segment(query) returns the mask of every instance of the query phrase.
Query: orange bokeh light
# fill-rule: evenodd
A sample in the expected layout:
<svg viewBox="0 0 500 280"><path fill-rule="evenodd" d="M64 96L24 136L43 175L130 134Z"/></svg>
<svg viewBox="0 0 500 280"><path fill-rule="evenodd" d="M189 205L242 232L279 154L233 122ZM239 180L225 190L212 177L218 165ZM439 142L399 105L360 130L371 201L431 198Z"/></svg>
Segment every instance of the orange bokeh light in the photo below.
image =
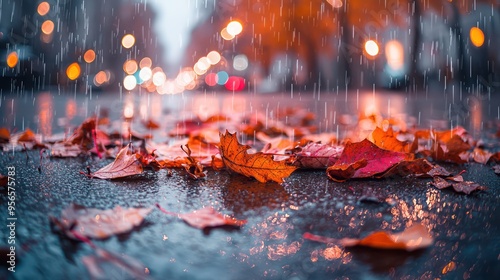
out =
<svg viewBox="0 0 500 280"><path fill-rule="evenodd" d="M392 40L388 42L387 42L385 46L385 53L387 61L387 63L391 69L396 70L401 70L404 66L404 49L403 45L398 41L396 40Z"/></svg>
<svg viewBox="0 0 500 280"><path fill-rule="evenodd" d="M377 43L373 40L368 40L365 44L364 48L366 53L370 56L372 57L376 56L379 52L379 47Z"/></svg>
<svg viewBox="0 0 500 280"><path fill-rule="evenodd" d="M144 58L140 60L139 65L139 66L141 69L146 67L151 68L152 66L152 62L151 58L147 57L144 57Z"/></svg>
<svg viewBox="0 0 500 280"><path fill-rule="evenodd" d="M50 10L50 4L48 2L44 1L39 4L37 8L37 11L40 16L45 16Z"/></svg>
<svg viewBox="0 0 500 280"><path fill-rule="evenodd" d="M9 53L7 57L7 64L10 68L14 68L17 64L19 60L17 52L14 51L14 52Z"/></svg>
<svg viewBox="0 0 500 280"><path fill-rule="evenodd" d="M75 80L80 76L81 70L81 69L78 63L77 64L76 62L69 65L66 70L67 77L71 80Z"/></svg>
<svg viewBox="0 0 500 280"><path fill-rule="evenodd" d="M44 21L41 27L41 30L43 33L48 35L52 33L54 29L54 25L53 21L49 20L45 20L47 21Z"/></svg>
<svg viewBox="0 0 500 280"><path fill-rule="evenodd" d="M84 61L88 63L90 63L94 61L96 56L95 51L91 49L90 49L85 52L83 58L84 56Z"/></svg>
<svg viewBox="0 0 500 280"><path fill-rule="evenodd" d="M241 33L243 29L243 27L241 23L237 21L232 21L227 25L226 29L229 34L234 37Z"/></svg>
<svg viewBox="0 0 500 280"><path fill-rule="evenodd" d="M138 65L136 61L134 60L128 60L124 63L123 68L124 72L130 75L134 74L138 69Z"/></svg>
<svg viewBox="0 0 500 280"><path fill-rule="evenodd" d="M483 32L480 28L476 27L472 27L470 30L470 39L473 45L477 47L481 47L484 43L485 39L485 36Z"/></svg>

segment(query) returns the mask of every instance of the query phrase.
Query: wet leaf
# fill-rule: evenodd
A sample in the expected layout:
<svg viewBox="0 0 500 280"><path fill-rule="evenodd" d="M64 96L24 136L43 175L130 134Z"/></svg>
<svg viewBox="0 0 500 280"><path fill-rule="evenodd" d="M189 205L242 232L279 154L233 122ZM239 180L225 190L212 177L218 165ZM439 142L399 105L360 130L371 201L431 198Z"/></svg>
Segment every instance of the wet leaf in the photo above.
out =
<svg viewBox="0 0 500 280"><path fill-rule="evenodd" d="M188 224L193 227L197 228L202 229L213 227L228 226L240 227L245 224L246 224L246 220L239 220L230 216L222 214L218 212L212 207L205 207L194 211L189 213L182 214L178 214L171 212L167 211L158 204L157 203L157 207L163 212L167 214L177 216L183 220Z"/></svg>
<svg viewBox="0 0 500 280"><path fill-rule="evenodd" d="M372 142L380 148L386 150L394 151L399 152L409 152L411 145L398 140L392 128L390 127L385 131L378 126L371 134L371 138Z"/></svg>
<svg viewBox="0 0 500 280"><path fill-rule="evenodd" d="M356 143L347 143L341 156L335 164L327 168L327 174L330 179L341 182L351 178L367 178L385 172L389 169L402 161L410 159L410 157L405 153L389 151L381 149L371 142L366 139Z"/></svg>
<svg viewBox="0 0 500 280"><path fill-rule="evenodd" d="M1 128L0 129L0 143L8 143L10 139L10 133L8 129L3 127Z"/></svg>
<svg viewBox="0 0 500 280"><path fill-rule="evenodd" d="M435 187L439 189L443 189L451 187L457 192L459 193L470 194L475 191L486 190L487 188L478 184L474 182L468 181L456 182L448 180L438 177L434 177L434 181L433 181L429 183L435 186Z"/></svg>
<svg viewBox="0 0 500 280"><path fill-rule="evenodd" d="M189 176L194 179L205 178L206 174L203 170L203 166L195 158L191 157L191 151L188 144L184 146L181 146L181 149L185 152L187 156L188 164L182 164Z"/></svg>
<svg viewBox="0 0 500 280"><path fill-rule="evenodd" d="M113 162L109 164L95 172L89 175L93 178L106 179L112 179L130 176L140 174L143 172L143 166L139 160L140 155L133 153L129 152L129 145L128 145L121 149L116 158Z"/></svg>
<svg viewBox="0 0 500 280"><path fill-rule="evenodd" d="M225 166L230 170L248 177L252 177L263 183L271 180L281 184L284 178L288 177L297 167L287 165L284 161L274 161L273 156L260 153L250 154L246 151L251 147L244 145L240 145L235 134L231 134L227 130L225 134L220 134L220 142L219 150Z"/></svg>
<svg viewBox="0 0 500 280"><path fill-rule="evenodd" d="M72 231L76 231L77 233L89 238L100 239L108 238L112 235L125 233L131 231L134 227L139 226L147 215L151 212L152 208L124 208L117 206L113 209L109 209L105 210L90 208L75 204L72 204L62 211L60 219L52 217L52 221L69 237L76 238Z"/></svg>
<svg viewBox="0 0 500 280"><path fill-rule="evenodd" d="M334 164L338 160L342 153L344 148L343 146L334 146L316 143L308 143L305 147L299 148L299 151L294 152L295 158L292 165L306 169L324 169Z"/></svg>
<svg viewBox="0 0 500 280"><path fill-rule="evenodd" d="M381 249L394 249L412 251L428 247L433 244L433 239L424 226L420 224L415 224L402 232L396 233L388 233L384 231L380 231L374 232L362 239L346 238L338 239L315 235L307 232L302 236L306 239L324 243L332 243L339 244L346 247L357 246L363 246Z"/></svg>
<svg viewBox="0 0 500 280"><path fill-rule="evenodd" d="M36 136L34 132L30 129L29 128L24 131L24 132L20 134L17 140L19 142L36 142Z"/></svg>
<svg viewBox="0 0 500 280"><path fill-rule="evenodd" d="M148 277L146 266L134 259L123 254L119 255L100 248L95 248L95 255L90 255L82 257L82 261L89 273L92 279L147 279Z"/></svg>
<svg viewBox="0 0 500 280"><path fill-rule="evenodd" d="M472 153L472 158L473 156L474 161L482 164L486 164L488 163L490 159L494 154L490 152L480 148L475 148Z"/></svg>
<svg viewBox="0 0 500 280"><path fill-rule="evenodd" d="M414 160L406 160L402 161L386 171L386 172L376 176L378 178L386 177L390 177L396 175L404 177L411 175L418 176L422 176L426 174L434 168L432 164L426 160L422 158Z"/></svg>

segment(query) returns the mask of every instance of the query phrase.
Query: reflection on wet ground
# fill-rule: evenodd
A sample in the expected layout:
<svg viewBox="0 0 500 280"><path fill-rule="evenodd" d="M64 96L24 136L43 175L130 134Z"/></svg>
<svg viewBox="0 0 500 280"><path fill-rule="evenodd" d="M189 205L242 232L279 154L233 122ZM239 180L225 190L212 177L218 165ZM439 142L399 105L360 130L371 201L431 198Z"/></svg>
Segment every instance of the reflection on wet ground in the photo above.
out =
<svg viewBox="0 0 500 280"><path fill-rule="evenodd" d="M41 159L37 151L27 153L3 154L0 158L1 173L6 166L16 165L18 185L17 201L18 225L16 231L20 252L16 275L19 279L61 279L69 277L88 277L80 258L93 252L88 246L62 238L50 229L48 215L57 215L72 202L95 208L108 209L118 205L126 207L151 206L158 202L168 210L184 213L205 206L213 206L216 210L249 221L240 230L216 229L204 232L154 210L143 225L130 233L95 242L99 247L140 260L153 279L335 279L433 279L437 278L462 279L483 279L500 274L499 265L500 239L499 179L487 166L475 164L445 166L455 174L466 168L463 178L485 185L489 189L468 196L445 190L438 190L428 184L430 179L417 178L372 180L354 180L343 183L330 182L322 171L297 171L281 185L273 183L262 184L239 175L209 171L206 180L191 181L182 170L174 170L171 177L164 170L131 178L108 181L90 179L78 173L89 165L100 167L109 162L90 158L56 159L46 158L42 173L36 171ZM347 103L343 94L294 94L293 98L288 94L266 96L198 93L175 96L133 95L104 95L92 99L70 96L37 95L33 97L2 97L2 122L11 124L21 130L29 126L46 135L62 132L91 114L108 115L110 120L123 119L124 115L159 121L162 127L157 137L167 139L167 131L174 127L174 119L190 119L195 115L205 117L220 113L237 115L243 113L264 114L271 120L277 117L278 107L300 104L316 113L320 131L342 131L340 119L342 115L356 118L358 109L381 110L383 114L413 116L415 123L425 126L440 124L435 120L445 120L444 127L459 125L483 127L497 120L498 97L480 103L482 107L470 107L466 113L444 110L446 105L418 99L402 94L359 93L359 99L350 96ZM362 237L376 230L400 231L416 223L422 223L436 240L431 247L411 253L400 251L385 251L363 248L344 248L335 244L322 244L303 239L302 234L306 231L334 238ZM6 231L0 231L0 240L6 240ZM6 205L7 197L1 195L1 205ZM380 202L369 201L365 197L376 197ZM6 220L6 212L1 211L0 219Z"/></svg>

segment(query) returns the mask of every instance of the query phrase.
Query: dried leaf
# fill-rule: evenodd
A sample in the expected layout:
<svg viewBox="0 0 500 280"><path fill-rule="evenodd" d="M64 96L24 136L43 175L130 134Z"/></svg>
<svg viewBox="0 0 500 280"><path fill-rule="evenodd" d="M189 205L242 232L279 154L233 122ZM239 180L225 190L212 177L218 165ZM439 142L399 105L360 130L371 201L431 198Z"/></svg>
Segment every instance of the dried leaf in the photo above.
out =
<svg viewBox="0 0 500 280"><path fill-rule="evenodd" d="M61 158L70 157L77 157L83 152L80 146L81 145L73 144L66 144L62 142L57 142L59 143L56 143L50 147L50 155L54 157L63 157Z"/></svg>
<svg viewBox="0 0 500 280"><path fill-rule="evenodd" d="M444 189L449 187L453 187L453 189L457 192L467 194L467 195L475 191L484 190L488 189L487 188L478 184L474 182L469 181L461 182L451 182L445 179L438 177L434 177L434 181L429 183L440 189Z"/></svg>
<svg viewBox="0 0 500 280"><path fill-rule="evenodd" d="M89 175L93 178L108 179L112 179L130 176L140 174L143 172L143 167L139 159L140 155L136 154L132 154L129 150L129 145L128 145L121 149L116 158L113 162L109 164L95 172Z"/></svg>
<svg viewBox="0 0 500 280"><path fill-rule="evenodd" d="M61 212L61 219L52 218L58 227L71 238L76 238L71 232L76 231L77 233L89 238L102 239L107 238L112 235L124 233L128 232L143 222L144 217L151 212L152 208L129 208L125 209L117 206L113 209L104 210L91 208L86 208L80 205L72 204Z"/></svg>
<svg viewBox="0 0 500 280"><path fill-rule="evenodd" d="M342 154L336 163L327 169L327 174L329 178L335 181L344 181L350 178L367 178L385 172L392 167L404 160L411 159L408 155L404 153L389 151L381 149L371 142L366 139L356 143L347 143Z"/></svg>
<svg viewBox="0 0 500 280"><path fill-rule="evenodd" d="M420 158L415 160L407 161L402 161L391 168L385 172L381 174L376 176L377 178L388 177L395 175L402 176L400 177L405 177L410 175L421 176L426 174L435 167L425 159Z"/></svg>
<svg viewBox="0 0 500 280"><path fill-rule="evenodd" d="M231 226L240 227L245 224L246 224L246 220L239 220L235 218L222 214L218 212L212 207L205 207L194 211L189 213L181 214L176 214L172 212L167 211L158 204L156 206L163 212L170 215L175 215L184 220L188 224L193 227L197 228L202 229L213 227L226 226Z"/></svg>
<svg viewBox="0 0 500 280"><path fill-rule="evenodd" d="M235 132L233 135L227 131L225 134L220 134L220 142L219 150L225 166L229 169L237 173L244 175L248 177L252 177L263 183L271 180L281 184L284 178L288 177L297 167L287 165L285 162L274 161L272 155L267 155L260 153L252 154L248 154L247 150L251 147L239 144Z"/></svg>
<svg viewBox="0 0 500 280"><path fill-rule="evenodd" d="M472 156L475 162L477 162L483 164L487 164L490 159L494 154L490 152L479 148L475 148L473 152L472 151Z"/></svg>
<svg viewBox="0 0 500 280"><path fill-rule="evenodd" d="M203 167L195 158L191 157L191 151L188 145L185 145L185 149L182 145L181 149L186 153L189 164L184 164L182 165L185 169L189 176L194 179L204 178L206 175L204 171L203 172Z"/></svg>
<svg viewBox="0 0 500 280"><path fill-rule="evenodd" d="M339 158L344 150L344 146L334 146L322 144L314 143L310 143L303 147L299 149L299 151L295 152L295 159L292 164L300 168L311 169L324 169L334 164Z"/></svg>
<svg viewBox="0 0 500 280"><path fill-rule="evenodd" d="M391 234L384 231L378 231L370 234L364 238L360 239L348 238L336 239L322 236L314 235L308 232L304 233L303 238L311 240L326 243L336 243L346 247L355 246L363 246L381 249L395 249L411 251L428 247L434 242L424 225L416 224L401 232Z"/></svg>

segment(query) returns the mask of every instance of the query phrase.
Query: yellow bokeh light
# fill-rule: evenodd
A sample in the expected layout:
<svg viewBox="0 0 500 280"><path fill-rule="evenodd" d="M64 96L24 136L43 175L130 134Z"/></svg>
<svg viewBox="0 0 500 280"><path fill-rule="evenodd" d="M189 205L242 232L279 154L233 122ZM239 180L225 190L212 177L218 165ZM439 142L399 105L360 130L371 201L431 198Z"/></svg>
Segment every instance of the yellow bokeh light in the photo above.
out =
<svg viewBox="0 0 500 280"><path fill-rule="evenodd" d="M37 11L40 16L45 16L50 10L50 5L49 3L44 1L39 4L37 8Z"/></svg>
<svg viewBox="0 0 500 280"><path fill-rule="evenodd" d="M80 76L81 70L81 69L78 63L77 64L76 62L69 65L66 70L67 77L71 80L75 80Z"/></svg>
<svg viewBox="0 0 500 280"><path fill-rule="evenodd" d="M7 63L8 67L13 68L16 66L19 60L17 52L14 51L14 52L9 53L7 57Z"/></svg>
<svg viewBox="0 0 500 280"><path fill-rule="evenodd" d="M90 63L94 61L96 56L95 51L91 49L90 49L85 52L83 57L85 62Z"/></svg>
<svg viewBox="0 0 500 280"><path fill-rule="evenodd" d="M387 42L385 46L385 53L387 61L387 63L391 69L396 70L401 70L404 66L404 50L403 46L399 41L395 40L390 40L392 41Z"/></svg>
<svg viewBox="0 0 500 280"><path fill-rule="evenodd" d="M227 25L226 29L228 33L234 37L241 33L243 29L243 27L241 23L237 21L232 21Z"/></svg>
<svg viewBox="0 0 500 280"><path fill-rule="evenodd" d="M122 39L122 46L127 49L133 47L135 43L135 37L131 34L126 34Z"/></svg>
<svg viewBox="0 0 500 280"><path fill-rule="evenodd" d="M227 41L234 39L234 36L229 33L227 29L228 28L223 28L220 33L221 37L225 40L229 40Z"/></svg>
<svg viewBox="0 0 500 280"><path fill-rule="evenodd" d="M123 68L124 72L130 75L135 73L138 69L138 65L136 61L134 60L128 60L124 63Z"/></svg>
<svg viewBox="0 0 500 280"><path fill-rule="evenodd" d="M365 50L368 55L374 57L372 56L376 56L379 52L379 47L377 43L373 40L368 40L365 44Z"/></svg>
<svg viewBox="0 0 500 280"><path fill-rule="evenodd" d="M48 35L52 33L54 29L54 24L51 20L47 20L42 23L41 30L43 33Z"/></svg>
<svg viewBox="0 0 500 280"><path fill-rule="evenodd" d="M472 27L470 30L470 39L473 45L477 47L481 47L484 43L485 39L485 36L483 32L480 28L476 27Z"/></svg>
<svg viewBox="0 0 500 280"><path fill-rule="evenodd" d="M207 58L210 64L213 65L214 65L220 62L221 58L221 55L216 51L212 51L207 54Z"/></svg>

